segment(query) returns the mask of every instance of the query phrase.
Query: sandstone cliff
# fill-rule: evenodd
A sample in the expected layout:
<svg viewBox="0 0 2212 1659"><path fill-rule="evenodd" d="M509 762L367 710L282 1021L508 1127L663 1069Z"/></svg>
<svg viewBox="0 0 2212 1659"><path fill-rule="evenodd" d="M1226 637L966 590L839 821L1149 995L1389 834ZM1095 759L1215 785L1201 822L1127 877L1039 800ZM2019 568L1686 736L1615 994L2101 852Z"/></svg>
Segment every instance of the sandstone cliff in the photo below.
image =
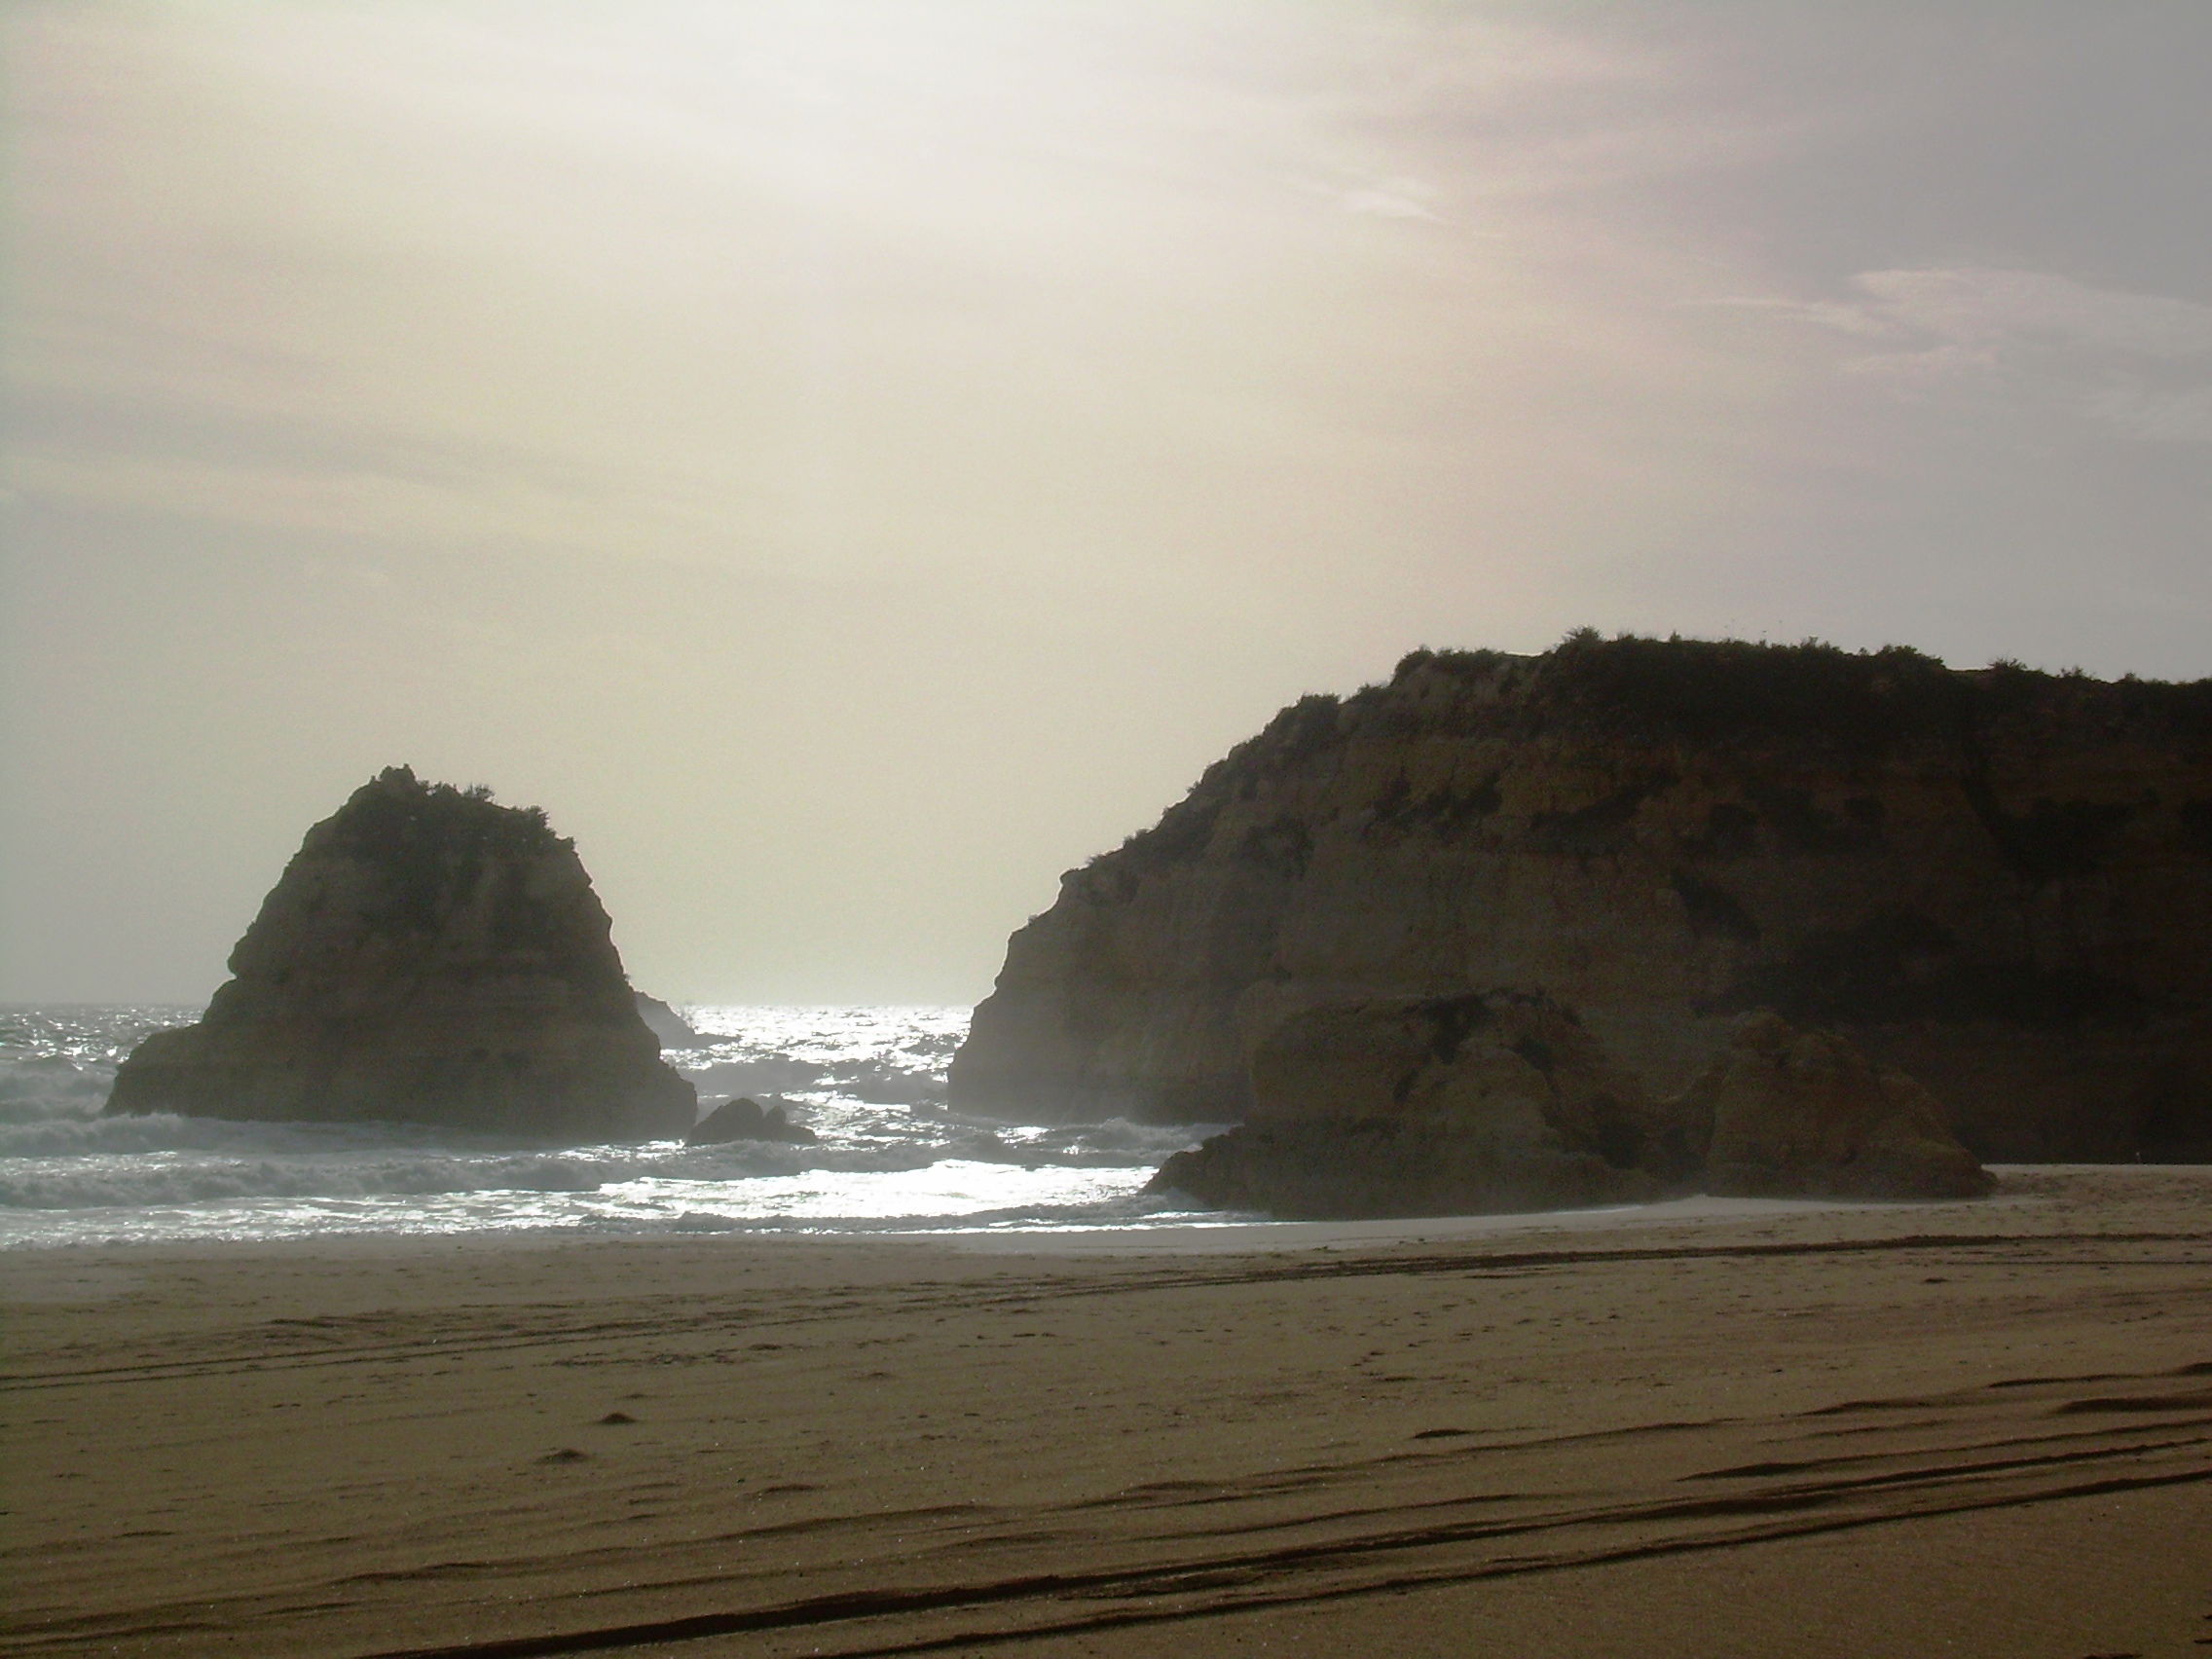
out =
<svg viewBox="0 0 2212 1659"><path fill-rule="evenodd" d="M1022 929L951 1070L955 1106L1014 1118L1240 1119L1249 1104L1248 1058L1269 1030L1299 1007L1377 996L1449 996L1503 984L1539 989L1573 1007L1604 1048L1654 1095L1674 1094L1721 1051L1736 1015L1757 1007L1841 1033L1875 1061L1925 1083L1974 1153L2000 1160L2212 1157L2212 687L2040 675L2014 668L1956 673L1920 654L1582 636L1542 656L1415 652L1385 685L1300 701L1213 768L1156 827L1064 878L1056 903Z"/></svg>
<svg viewBox="0 0 2212 1659"><path fill-rule="evenodd" d="M1947 1130L1941 1106L1915 1080L1896 1071L1879 1071L1848 1044L1830 1034L1795 1031L1776 1015L1761 1013L1743 1021L1729 1045L1684 1093L1661 1110L1702 1170L1697 1183L1706 1192L1727 1196L1877 1199L1979 1197L1993 1189L1992 1179Z"/></svg>
<svg viewBox="0 0 2212 1659"><path fill-rule="evenodd" d="M1212 1206L1311 1218L1486 1213L1618 1204L1695 1191L1733 1196L1864 1199L1981 1197L1993 1180L1948 1131L1929 1095L1903 1074L1880 1072L1839 1037L1796 1030L1771 1013L1743 1018L1719 1057L1679 1096L1656 1102L1610 1061L1573 1014L1541 994L1496 990L1445 998L1384 998L1309 1008L1286 1016L1258 1044L1250 1065L1251 1106L1248 1122L1166 1161L1150 1187L1188 1194Z"/></svg>
<svg viewBox="0 0 2212 1659"><path fill-rule="evenodd" d="M1151 1186L1189 1193L1213 1206L1307 1217L1485 1213L1641 1201L1662 1197L1666 1183L1646 1166L1660 1137L1634 1081L1615 1074L1573 1015L1541 996L1499 991L1446 998L1388 998L1313 1008L1280 1022L1258 1047L1252 1060L1252 1121L1168 1161Z"/></svg>
<svg viewBox="0 0 2212 1659"><path fill-rule="evenodd" d="M230 959L232 975L197 1025L147 1037L118 1071L109 1113L173 1112L238 1119L303 1121L405 1120L574 1144L681 1135L694 1123L694 1090L658 1059L659 1042L641 1019L600 903L571 842L552 833L541 811L499 807L484 793L424 783L395 767L357 791L335 815L313 828Z"/></svg>

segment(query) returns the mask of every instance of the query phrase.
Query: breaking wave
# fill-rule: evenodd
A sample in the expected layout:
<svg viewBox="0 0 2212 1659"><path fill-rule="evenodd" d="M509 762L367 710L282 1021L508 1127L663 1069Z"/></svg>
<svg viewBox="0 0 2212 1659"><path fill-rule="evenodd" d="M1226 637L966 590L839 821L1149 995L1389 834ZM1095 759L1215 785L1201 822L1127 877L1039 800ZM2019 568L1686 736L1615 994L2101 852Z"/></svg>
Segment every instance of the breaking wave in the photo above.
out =
<svg viewBox="0 0 2212 1659"><path fill-rule="evenodd" d="M118 1062L146 1032L196 1017L196 1009L13 1009L0 1017L0 1248L74 1242L525 1231L636 1233L877 1233L1146 1226L1182 1213L1141 1189L1161 1161L1204 1131L1114 1121L1089 1125L1013 1125L962 1117L943 1105L945 1067L965 1026L964 1010L698 1008L686 1011L703 1043L665 1056L696 1084L704 1103L741 1092L778 1105L819 1136L813 1145L749 1142L694 1147L674 1141L552 1150L404 1124L272 1124L167 1115L100 1117Z"/></svg>

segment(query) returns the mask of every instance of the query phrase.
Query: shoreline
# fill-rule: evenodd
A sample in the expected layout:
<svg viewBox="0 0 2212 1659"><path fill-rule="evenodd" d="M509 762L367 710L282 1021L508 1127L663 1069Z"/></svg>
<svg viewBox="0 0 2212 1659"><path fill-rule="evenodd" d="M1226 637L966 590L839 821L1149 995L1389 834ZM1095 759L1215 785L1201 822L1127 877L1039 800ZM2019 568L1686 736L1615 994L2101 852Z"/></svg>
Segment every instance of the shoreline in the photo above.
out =
<svg viewBox="0 0 2212 1659"><path fill-rule="evenodd" d="M363 1238L41 1249L0 1257L11 1604L0 1616L0 1653L323 1656L602 1651L719 1658L976 1650L1037 1659L1351 1653L1444 1659L1477 1649L1554 1659L1840 1659L1938 1652L2004 1659L2182 1654L2212 1621L2212 1166L2019 1169L1991 1199L1407 1222L1285 1224L1259 1247L1040 1248L1037 1236L766 1236Z"/></svg>
<svg viewBox="0 0 2212 1659"><path fill-rule="evenodd" d="M0 1244L0 1304L8 1301L9 1265L59 1254L206 1252L376 1253L461 1247L494 1251L571 1248L586 1245L872 1245L1011 1255L1167 1256L1369 1248L1540 1232L1583 1234L1648 1228L1709 1226L1823 1215L1963 1214L2038 1200L2046 1182L2068 1176L2188 1180L2200 1171L2212 1183L2212 1164L1989 1164L2001 1186L1984 1198L1930 1199L1735 1198L1698 1195L1647 1204L1470 1215L1306 1221L1260 1219L1177 1223L1075 1225L1051 1228L935 1228L862 1230L741 1227L625 1234L577 1228L481 1229L444 1233L364 1231L255 1239L194 1238L36 1242Z"/></svg>

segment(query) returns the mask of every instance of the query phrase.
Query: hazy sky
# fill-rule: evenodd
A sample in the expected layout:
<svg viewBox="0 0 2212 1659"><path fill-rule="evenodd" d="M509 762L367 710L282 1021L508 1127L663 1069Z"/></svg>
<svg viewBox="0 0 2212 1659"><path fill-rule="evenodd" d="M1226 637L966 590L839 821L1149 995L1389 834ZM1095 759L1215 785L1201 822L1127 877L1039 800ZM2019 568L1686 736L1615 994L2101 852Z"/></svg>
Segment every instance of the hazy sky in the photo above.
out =
<svg viewBox="0 0 2212 1659"><path fill-rule="evenodd" d="M1355 688L1419 644L1540 649L1572 626L1914 644L1943 656L2196 679L2212 668L2212 7L2188 0L1686 0L1621 5L1423 0L8 0L10 405L0 999L199 999L306 826L387 762L543 805L580 844L638 983L681 1000L974 1000L1061 870L1151 821L1216 756L1302 691Z"/></svg>

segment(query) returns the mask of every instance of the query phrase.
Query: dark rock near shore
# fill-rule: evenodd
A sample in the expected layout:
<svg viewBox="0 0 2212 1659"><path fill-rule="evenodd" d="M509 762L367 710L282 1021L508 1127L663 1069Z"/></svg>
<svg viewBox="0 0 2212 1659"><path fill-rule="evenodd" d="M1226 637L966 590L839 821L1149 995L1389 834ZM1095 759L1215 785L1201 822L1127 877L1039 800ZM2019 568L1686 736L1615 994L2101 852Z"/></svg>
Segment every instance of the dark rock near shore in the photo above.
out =
<svg viewBox="0 0 2212 1659"><path fill-rule="evenodd" d="M689 1145L719 1144L740 1141L770 1141L791 1144L814 1144L819 1138L811 1128L789 1123L782 1105L763 1108L760 1103L747 1096L726 1101L713 1109L685 1137Z"/></svg>
<svg viewBox="0 0 2212 1659"><path fill-rule="evenodd" d="M1995 1181L1946 1128L1942 1108L1918 1083L1899 1072L1879 1070L1849 1044L1831 1034L1798 1031L1769 1013L1746 1018L1727 1048L1667 1111L1704 1167L1703 1189L1715 1195L1860 1198L1978 1197L1992 1190Z"/></svg>
<svg viewBox="0 0 2212 1659"><path fill-rule="evenodd" d="M120 1067L106 1111L301 1122L408 1121L570 1145L682 1135L696 1114L693 1088L658 1059L658 1042L640 1017L603 909L571 842L551 831L541 811L498 806L486 792L425 783L395 767L356 791L335 815L313 828L230 958L232 976L196 1025L150 1035Z"/></svg>
<svg viewBox="0 0 2212 1659"><path fill-rule="evenodd" d="M1562 1009L1541 996L1493 992L1450 998L1368 1000L1317 1008L1284 1020L1258 1049L1251 1065L1254 1106L1249 1123L1167 1161L1154 1186L1184 1191L1216 1205L1310 1218L1516 1211L1641 1200L1660 1197L1663 1184L1639 1162L1653 1126L1634 1081L1612 1073L1587 1033Z"/></svg>
<svg viewBox="0 0 2212 1659"><path fill-rule="evenodd" d="M1797 1031L1770 1014L1747 1020L1721 1058L1679 1096L1655 1104L1567 1011L1540 994L1493 991L1447 998L1367 1000L1316 1007L1289 1015L1254 1051L1249 1122L1165 1161L1150 1190L1183 1192L1209 1206L1305 1218L1412 1216L1527 1211L1647 1201L1695 1190L1731 1196L1899 1198L1982 1196L1994 1183L1943 1125L1940 1109L1907 1077L1878 1071L1840 1038Z"/></svg>

